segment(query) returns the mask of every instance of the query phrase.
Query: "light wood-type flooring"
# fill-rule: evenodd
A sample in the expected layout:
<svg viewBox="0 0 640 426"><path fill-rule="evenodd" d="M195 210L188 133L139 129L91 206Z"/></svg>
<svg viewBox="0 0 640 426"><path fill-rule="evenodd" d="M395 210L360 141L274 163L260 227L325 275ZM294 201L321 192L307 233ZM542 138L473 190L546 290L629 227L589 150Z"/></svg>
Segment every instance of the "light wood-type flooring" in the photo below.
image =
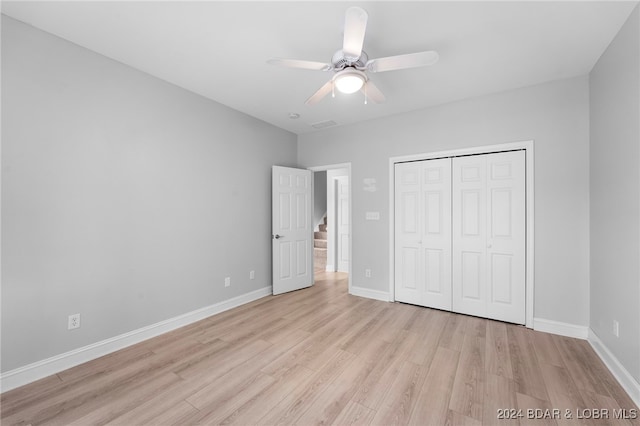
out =
<svg viewBox="0 0 640 426"><path fill-rule="evenodd" d="M322 273L313 287L283 295L264 298L8 392L2 395L2 425L30 424L125 425L204 424L273 425L277 424L448 425L554 425L605 424L640 425L640 420L616 420L614 415L640 416L638 409L585 341L532 331L520 326L397 303L387 303L348 295L345 274ZM603 416L609 417L589 421L578 417ZM545 414L552 418L534 419Z"/></svg>

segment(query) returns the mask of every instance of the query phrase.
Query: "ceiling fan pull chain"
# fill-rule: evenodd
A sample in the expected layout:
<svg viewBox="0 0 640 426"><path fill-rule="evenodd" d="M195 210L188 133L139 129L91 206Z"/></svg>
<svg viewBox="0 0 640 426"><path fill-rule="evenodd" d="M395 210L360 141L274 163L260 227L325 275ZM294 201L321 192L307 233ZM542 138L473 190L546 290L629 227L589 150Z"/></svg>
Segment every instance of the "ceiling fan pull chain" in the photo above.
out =
<svg viewBox="0 0 640 426"><path fill-rule="evenodd" d="M366 106L368 102L367 101L367 85L365 82L364 89L364 103Z"/></svg>
<svg viewBox="0 0 640 426"><path fill-rule="evenodd" d="M332 81L332 98L335 98L335 81Z"/></svg>

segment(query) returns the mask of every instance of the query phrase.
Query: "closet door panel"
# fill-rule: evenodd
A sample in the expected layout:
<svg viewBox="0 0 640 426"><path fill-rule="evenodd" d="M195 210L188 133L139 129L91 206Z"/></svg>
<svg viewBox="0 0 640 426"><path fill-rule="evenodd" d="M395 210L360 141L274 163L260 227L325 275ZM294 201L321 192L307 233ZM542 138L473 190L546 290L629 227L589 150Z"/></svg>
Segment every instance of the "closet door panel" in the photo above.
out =
<svg viewBox="0 0 640 426"><path fill-rule="evenodd" d="M421 300L420 286L422 271L420 239L421 218L420 179L420 165L416 163L403 163L395 165L395 253L395 300L415 304L419 304Z"/></svg>
<svg viewBox="0 0 640 426"><path fill-rule="evenodd" d="M516 151L455 158L453 162L453 311L515 323L524 324L525 320L525 160L525 151Z"/></svg>
<svg viewBox="0 0 640 426"><path fill-rule="evenodd" d="M451 310L451 160L446 158L434 160L396 164L395 173L395 299L399 301L424 306Z"/></svg>
<svg viewBox="0 0 640 426"><path fill-rule="evenodd" d="M459 157L453 159L453 180L452 184L453 200L453 257L452 261L453 275L453 291L452 310L456 312L479 316L486 316L486 170L486 158L482 154L477 156Z"/></svg>
<svg viewBox="0 0 640 426"><path fill-rule="evenodd" d="M428 160L422 162L422 182L421 189L423 204L423 220L422 235L420 239L423 252L423 263L424 269L421 305L439 309L451 310L452 295L451 290L451 158Z"/></svg>
<svg viewBox="0 0 640 426"><path fill-rule="evenodd" d="M488 266L488 283L487 316L491 318L521 324L525 324L525 292L526 288L525 259L525 151L515 151L487 155L487 160L488 224L487 254L489 258Z"/></svg>

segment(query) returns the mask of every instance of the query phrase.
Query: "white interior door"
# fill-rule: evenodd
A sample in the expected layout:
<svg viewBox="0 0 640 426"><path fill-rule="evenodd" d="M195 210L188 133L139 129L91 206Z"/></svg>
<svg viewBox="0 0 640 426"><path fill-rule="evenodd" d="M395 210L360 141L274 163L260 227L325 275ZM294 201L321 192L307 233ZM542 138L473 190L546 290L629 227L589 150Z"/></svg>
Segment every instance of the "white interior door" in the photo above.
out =
<svg viewBox="0 0 640 426"><path fill-rule="evenodd" d="M336 177L336 224L337 236L336 240L337 244L337 270L343 272L348 272L349 268L349 208L349 180L348 176Z"/></svg>
<svg viewBox="0 0 640 426"><path fill-rule="evenodd" d="M440 309L452 310L451 256L451 158L430 160L395 164L395 300Z"/></svg>
<svg viewBox="0 0 640 426"><path fill-rule="evenodd" d="M453 158L453 311L468 314L522 324L525 322L525 151L508 152Z"/></svg>
<svg viewBox="0 0 640 426"><path fill-rule="evenodd" d="M312 171L278 166L273 166L272 171L272 252L273 274L273 295L312 286L313 282L313 255L312 251L313 241L313 228L311 221Z"/></svg>

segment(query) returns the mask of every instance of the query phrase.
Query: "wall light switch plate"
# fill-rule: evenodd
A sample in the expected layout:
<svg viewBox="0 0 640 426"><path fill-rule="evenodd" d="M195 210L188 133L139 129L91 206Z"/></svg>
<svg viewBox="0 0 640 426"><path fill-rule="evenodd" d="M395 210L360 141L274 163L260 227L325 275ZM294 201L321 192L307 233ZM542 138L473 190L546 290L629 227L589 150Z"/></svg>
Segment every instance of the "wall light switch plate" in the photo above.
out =
<svg viewBox="0 0 640 426"><path fill-rule="evenodd" d="M380 213L378 212L366 212L365 220L380 220Z"/></svg>

